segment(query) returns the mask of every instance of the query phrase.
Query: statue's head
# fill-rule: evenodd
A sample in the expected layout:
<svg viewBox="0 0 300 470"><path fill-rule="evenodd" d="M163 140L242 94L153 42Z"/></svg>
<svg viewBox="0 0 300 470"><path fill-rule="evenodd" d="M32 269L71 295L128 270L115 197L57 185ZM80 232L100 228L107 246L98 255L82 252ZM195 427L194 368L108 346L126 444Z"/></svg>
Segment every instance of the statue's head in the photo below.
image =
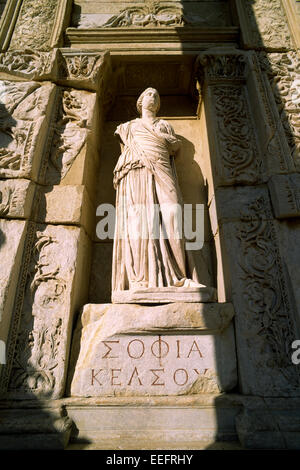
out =
<svg viewBox="0 0 300 470"><path fill-rule="evenodd" d="M154 111L157 113L160 107L160 97L158 92L156 89L149 87L140 95L137 101L137 109L140 115L142 114L142 108L145 107Z"/></svg>

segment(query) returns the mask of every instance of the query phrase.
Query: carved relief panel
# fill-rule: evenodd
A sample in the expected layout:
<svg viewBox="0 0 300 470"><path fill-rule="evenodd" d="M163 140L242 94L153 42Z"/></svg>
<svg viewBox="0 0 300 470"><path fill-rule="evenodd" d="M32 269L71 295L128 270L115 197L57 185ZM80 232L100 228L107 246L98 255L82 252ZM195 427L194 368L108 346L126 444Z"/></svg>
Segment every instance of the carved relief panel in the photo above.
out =
<svg viewBox="0 0 300 470"><path fill-rule="evenodd" d="M240 384L243 393L275 396L279 395L286 396L298 394L300 379L299 371L290 361L290 345L297 336L297 320L294 307L294 299L289 288L289 282L280 248L279 236L280 230L271 208L267 187L260 184L267 180L267 172L271 168L268 159L273 159L277 168L287 171L288 157L282 157L283 147L277 146L277 155L270 145L275 134L276 116L273 112L271 95L267 92L263 81L256 75L255 56L251 53L221 54L208 52L200 56L198 64L198 74L208 125L215 204L215 217L218 222L220 252L219 263L221 263L226 282L225 286L226 300L232 300L236 311L237 350L240 363ZM254 129L254 116L266 122L270 127L264 126L265 137ZM250 104L249 93L257 106ZM295 214L298 208L291 208Z"/></svg>
<svg viewBox="0 0 300 470"><path fill-rule="evenodd" d="M24 0L20 12L10 44L10 49L20 49L25 48L41 50L47 50L50 46L50 40L55 18L58 1L56 0L39 0L38 2L34 0Z"/></svg>
<svg viewBox="0 0 300 470"><path fill-rule="evenodd" d="M52 122L51 131L48 138L47 148L40 172L40 178L47 184L55 184L65 177L77 157L85 144L91 125L96 97L95 93L67 88L59 88L56 103L55 111L52 118Z"/></svg>
<svg viewBox="0 0 300 470"><path fill-rule="evenodd" d="M55 85L48 83L42 85L35 82L28 82L21 83L5 81L0 81L1 116L0 127L1 136L0 159L0 175L3 177L30 177L34 180L37 180L41 156L41 147L44 143L47 129L47 119L52 107L55 91Z"/></svg>
<svg viewBox="0 0 300 470"><path fill-rule="evenodd" d="M214 152L212 164L214 171L216 185L230 185L238 183L253 183L261 180L262 163L250 109L249 97L246 89L247 57L243 54L203 54L198 57L197 74L202 92L207 95L207 100L209 100L208 123L214 134Z"/></svg>
<svg viewBox="0 0 300 470"><path fill-rule="evenodd" d="M71 11L72 0L41 0L37 1L33 0L7 0L4 12L0 22L0 47L2 51L11 50L19 50L23 51L29 49L37 51L46 51L62 45L62 34L64 30L68 25Z"/></svg>
<svg viewBox="0 0 300 470"><path fill-rule="evenodd" d="M87 5L85 2L77 1L73 8L72 22L73 26L83 29L90 28L123 28L172 27L195 26L225 26L231 24L228 2L217 1L212 4L210 1L193 2L179 1L160 2L151 0L144 2L129 2L124 9L124 2L117 1L104 4L100 2L94 2L92 6Z"/></svg>
<svg viewBox="0 0 300 470"><path fill-rule="evenodd" d="M66 367L66 360L70 339L70 332L74 307L78 307L78 292L83 290L77 282L85 282L81 277L80 273L86 269L88 265L83 264L82 252L88 246L86 236L80 228L74 227L36 225L31 223L28 233L20 278L8 344L8 363L2 378L2 387L13 397L31 398L37 396L48 398L57 398L63 395ZM84 263L88 262L87 258Z"/></svg>
<svg viewBox="0 0 300 470"><path fill-rule="evenodd" d="M297 316L294 305L294 300L289 289L289 279L286 271L285 262L280 249L280 227L273 217L267 188L247 187L233 190L218 190L217 195L219 216L222 221L220 230L230 261L230 268L232 299L236 313L237 348L240 365L240 383L242 392L246 394L276 396L298 396L300 380L299 368L291 361L291 344L298 335Z"/></svg>
<svg viewBox="0 0 300 470"><path fill-rule="evenodd" d="M300 125L299 121L300 105L300 59L298 53L294 51L284 53L260 53L259 57L262 71L264 71L268 80L278 113L285 135L289 148L292 157L296 167L300 169Z"/></svg>
<svg viewBox="0 0 300 470"><path fill-rule="evenodd" d="M281 0L272 0L272 2L265 0L236 0L237 8L241 25L243 41L246 48L260 48L264 47L269 50L280 49L288 49L293 47L293 40L289 29L286 15Z"/></svg>

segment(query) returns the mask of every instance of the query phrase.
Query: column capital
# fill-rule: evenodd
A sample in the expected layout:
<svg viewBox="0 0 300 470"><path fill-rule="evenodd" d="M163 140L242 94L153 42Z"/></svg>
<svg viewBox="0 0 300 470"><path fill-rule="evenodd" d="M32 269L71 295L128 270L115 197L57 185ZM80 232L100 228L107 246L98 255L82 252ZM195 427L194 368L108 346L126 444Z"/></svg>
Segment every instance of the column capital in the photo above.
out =
<svg viewBox="0 0 300 470"><path fill-rule="evenodd" d="M218 49L214 50L209 50L202 53L197 57L196 64L196 77L201 82L216 82L225 81L236 82L245 81L247 72L247 53L239 50Z"/></svg>

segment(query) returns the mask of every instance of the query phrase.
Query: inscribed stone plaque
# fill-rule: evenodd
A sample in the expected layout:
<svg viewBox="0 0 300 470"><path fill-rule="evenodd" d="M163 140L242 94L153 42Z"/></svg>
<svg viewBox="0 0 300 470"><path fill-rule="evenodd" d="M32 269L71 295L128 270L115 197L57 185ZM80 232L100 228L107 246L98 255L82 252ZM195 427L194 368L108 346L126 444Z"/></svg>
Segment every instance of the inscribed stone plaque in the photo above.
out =
<svg viewBox="0 0 300 470"><path fill-rule="evenodd" d="M171 312L169 305L152 307L123 305L117 310L115 305L104 305L86 306L81 323L75 332L71 365L74 369L70 390L71 395L76 396L127 395L178 395L200 393L216 393L233 388L236 383L236 369L233 328L229 321L231 317L227 315L227 325L218 323L217 317L222 315L220 304L211 304L209 312L200 313L199 304L180 304L182 319L178 321L176 313L170 323ZM211 318L203 322L207 313L211 313ZM140 314L140 322L136 323L135 318ZM130 328L130 313L132 313L132 323Z"/></svg>

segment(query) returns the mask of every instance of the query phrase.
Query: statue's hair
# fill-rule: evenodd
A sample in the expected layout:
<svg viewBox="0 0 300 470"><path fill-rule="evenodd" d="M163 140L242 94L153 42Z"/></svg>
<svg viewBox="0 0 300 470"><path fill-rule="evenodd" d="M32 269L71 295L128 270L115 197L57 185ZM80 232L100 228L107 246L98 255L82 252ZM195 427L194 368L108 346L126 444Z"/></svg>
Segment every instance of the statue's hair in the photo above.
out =
<svg viewBox="0 0 300 470"><path fill-rule="evenodd" d="M141 115L142 113L142 102L145 95L149 90L153 90L157 92L158 98L158 102L157 111L159 110L160 106L160 98L159 94L157 90L151 87L148 87L147 89L143 91L141 95L139 97L136 104L137 109L139 114Z"/></svg>

